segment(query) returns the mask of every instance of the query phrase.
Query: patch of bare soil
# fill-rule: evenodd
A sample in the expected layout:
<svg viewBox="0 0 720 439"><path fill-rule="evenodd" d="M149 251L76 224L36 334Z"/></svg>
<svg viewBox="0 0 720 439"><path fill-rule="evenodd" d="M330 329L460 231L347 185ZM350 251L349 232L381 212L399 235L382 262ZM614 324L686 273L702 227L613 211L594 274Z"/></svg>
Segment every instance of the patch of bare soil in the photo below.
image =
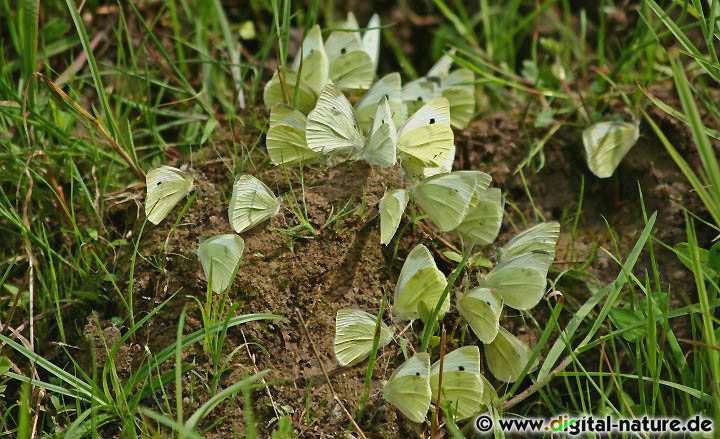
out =
<svg viewBox="0 0 720 439"><path fill-rule="evenodd" d="M326 169L306 169L304 173L304 196L309 219L319 235L310 239L291 239L281 231L298 223L286 207L270 221L243 235L245 246L243 261L229 295L238 313L271 312L287 317L288 321L258 322L230 328L224 354L248 342L254 363L244 348L234 357L231 368L219 380L223 388L258 370L271 369L269 391L255 391L253 404L263 438L269 436L272 420L283 415L291 416L294 428L305 437L335 437L352 427L333 399L295 311L303 316L337 393L351 411L359 406L367 363L348 369L338 368L332 349L336 310L346 306L377 312L383 292L391 296L403 258L414 244L433 240L411 226L400 241L398 259L392 260L393 249L379 245L379 221L376 204L388 188L402 187L402 176L398 170L383 170L358 162L345 163ZM592 242L609 249L613 248L603 218L613 227L623 255L629 251L643 227L636 186L641 185L648 212L658 211L656 237L671 244L684 240L684 219L679 204L700 211L697 198L647 126L641 126L642 137L612 178L601 181L587 171L578 134L561 130L545 148L544 168L538 174L525 168L525 177L536 207L549 220L565 220L558 249L558 270L579 265L591 255ZM195 252L199 239L232 231L226 215L231 185L227 164L216 160L195 167L197 196L176 228L170 233L179 208L159 226L145 226L135 269L133 286L136 316L148 311L176 292L180 292L134 339L135 362L122 362L127 371L138 366L140 345L156 352L174 342L179 313L185 305L189 310L185 333L200 329L202 325L194 297L204 301L206 286ZM491 113L456 135L458 150L456 168L489 171L497 185L532 224L532 206L516 168L530 149L515 117ZM405 438L421 435L421 427L402 421L395 410L381 402L382 381L402 359L398 345L393 343L377 358L368 407L362 426L371 437ZM205 386L212 377L212 364L198 343L184 353L186 362L194 364L194 372L186 375L183 392L186 413L191 413L210 397ZM211 429L216 438L243 431L242 402L224 402L207 418L220 423ZM275 168L254 173L280 195L292 187L298 197L303 196L298 177ZM689 285L688 274L668 251L657 252L665 281ZM585 176L585 200L573 252L566 252L571 227L568 222L577 206L581 177ZM685 127L658 114L653 114L681 151L690 142ZM615 263L598 251L589 268L601 281L609 281L619 272ZM533 344L538 332L524 325L516 313L506 313L503 324ZM587 288L571 279L560 284L563 294L580 302L587 298ZM498 244L514 234L511 224L523 224L519 213L509 208ZM128 279L130 254L120 256L118 279ZM329 217L345 208L353 211L338 222L323 228ZM104 329L89 324L86 330L89 339L99 339ZM455 312L443 320L449 330L462 323ZM547 306L538 306L534 312L539 321L547 321ZM436 252L439 265L448 274L453 266ZM136 237L142 223L141 218L130 226ZM450 337L449 350L460 342ZM172 400L174 389L167 386Z"/></svg>

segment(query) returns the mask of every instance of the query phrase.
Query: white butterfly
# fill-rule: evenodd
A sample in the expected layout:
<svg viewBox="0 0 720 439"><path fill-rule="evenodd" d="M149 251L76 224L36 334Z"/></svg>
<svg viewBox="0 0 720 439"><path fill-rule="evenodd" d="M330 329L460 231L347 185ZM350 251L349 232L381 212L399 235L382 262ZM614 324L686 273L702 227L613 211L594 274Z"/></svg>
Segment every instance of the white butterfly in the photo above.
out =
<svg viewBox="0 0 720 439"><path fill-rule="evenodd" d="M233 234L224 234L209 238L199 243L197 254L203 269L206 278L211 284L212 291L218 293L222 292L232 284L241 261L244 248L244 241L240 236Z"/></svg>
<svg viewBox="0 0 720 439"><path fill-rule="evenodd" d="M309 31L305 37L300 51L295 58L292 67L277 71L266 85L263 96L266 107L271 108L280 103L293 104L297 91L297 107L302 113L306 114L313 108L322 89L328 81L329 75L329 61L322 38L320 28L317 24Z"/></svg>
<svg viewBox="0 0 720 439"><path fill-rule="evenodd" d="M340 25L338 30L332 32L326 41L325 45L330 62L329 77L341 90L367 90L373 82L379 54L380 28L378 28L380 24L379 16L374 15L368 24L368 28L374 28L368 30L361 36L356 18L353 14L349 13L346 21Z"/></svg>
<svg viewBox="0 0 720 439"><path fill-rule="evenodd" d="M303 113L285 104L278 104L271 108L270 125L266 135L266 145L269 158L274 165L282 165L293 166L310 163L318 160L321 156L307 146L306 133L307 118Z"/></svg>
<svg viewBox="0 0 720 439"><path fill-rule="evenodd" d="M376 317L362 310L345 308L337 311L336 320L336 329L334 341L334 350L336 358L341 366L345 367L354 365L365 359L370 355L375 337ZM378 347L381 348L387 345L392 339L393 329L382 322L381 321L380 335Z"/></svg>
<svg viewBox="0 0 720 439"><path fill-rule="evenodd" d="M456 171L450 173L440 174L424 179L412 189L411 194L414 200L425 212L434 224L442 231L449 231L458 227L466 216L473 200L473 196L478 190L486 190L491 180L489 175L480 171Z"/></svg>
<svg viewBox="0 0 720 439"><path fill-rule="evenodd" d="M391 115L387 99L383 98L378 106L368 139L364 136L358 122L353 108L342 92L332 84L328 84L324 89L319 98L316 106L308 116L306 135L307 147L318 154L340 154L356 159L361 157L373 164L386 167L396 164L396 153L397 133Z"/></svg>
<svg viewBox="0 0 720 439"><path fill-rule="evenodd" d="M147 195L145 203L145 210L148 220L152 223L157 225L167 216L177 203L191 192L193 188L193 175L170 166L163 165L153 169L146 174L146 183Z"/></svg>
<svg viewBox="0 0 720 439"><path fill-rule="evenodd" d="M560 232L560 223L553 221L538 224L520 233L511 239L498 250L498 258L500 262L511 259L522 254L530 252L539 252L546 253L552 261L555 257L555 248Z"/></svg>
<svg viewBox="0 0 720 439"><path fill-rule="evenodd" d="M237 233L241 233L270 218L279 212L281 202L265 184L257 178L250 175L241 175L236 178L234 185L228 212L230 224Z"/></svg>
<svg viewBox="0 0 720 439"><path fill-rule="evenodd" d="M401 221L403 213L408 203L408 192L403 189L398 189L387 192L379 202L381 244L387 245L392 239Z"/></svg>
<svg viewBox="0 0 720 439"><path fill-rule="evenodd" d="M368 133L372 126L378 106L384 97L387 99L391 114L396 126L401 126L405 121L407 116L405 108L402 101L402 93L401 78L399 72L395 72L387 75L375 82L369 90L360 98L355 106L355 110L356 116L364 133Z"/></svg>
<svg viewBox="0 0 720 439"><path fill-rule="evenodd" d="M475 112L475 80L474 73L468 69L462 68L449 72L453 61L452 57L446 53L428 72L426 76L406 84L402 89L403 100L407 108L408 114L413 114L415 110L430 99L442 96L449 100L451 120L453 126L461 129L467 126ZM453 49L449 54L455 54Z"/></svg>
<svg viewBox="0 0 720 439"><path fill-rule="evenodd" d="M420 303L423 302L426 308L431 310L436 307L447 284L445 276L438 268L429 250L424 245L419 244L410 252L402 268L396 285L394 294L393 313L401 320L409 320L421 317L419 309ZM450 301L448 296L441 307L441 314L444 315L449 309Z"/></svg>
<svg viewBox="0 0 720 439"><path fill-rule="evenodd" d="M504 382L513 382L517 380L525 367L528 363L533 353L528 346L528 345L510 333L505 328L500 327L499 331L492 343L484 345L484 350L489 369L495 378ZM537 366L537 358L535 364L528 370L531 371Z"/></svg>
<svg viewBox="0 0 720 439"><path fill-rule="evenodd" d="M447 166L448 161L452 162L454 154L454 136L450 123L449 102L444 98L437 98L429 101L413 114L408 119L398 133L398 154L404 169L412 176L423 176L426 168L438 168Z"/></svg>
<svg viewBox="0 0 720 439"><path fill-rule="evenodd" d="M466 419L479 412L483 402L484 384L480 372L480 356L478 347L473 345L461 347L447 354L443 357L441 396L440 401L442 405L450 403L458 420ZM438 389L440 382L440 360L431 365L430 378L430 384L433 402L438 400Z"/></svg>
<svg viewBox="0 0 720 439"><path fill-rule="evenodd" d="M504 211L504 201L500 188L478 188L473 195L467 213L455 230L466 242L474 242L479 245L487 245L495 241L501 228Z"/></svg>
<svg viewBox="0 0 720 439"><path fill-rule="evenodd" d="M407 120L400 130L396 131L388 99L383 97L377 107L369 137L365 137L357 119L355 111L339 88L332 84L328 84L321 94L315 107L308 116L306 138L308 148L319 154L340 154L352 159L362 158L373 164L385 167L395 164L397 155L403 159L403 165L415 163L421 167L440 166L447 161L447 156L453 144L453 134L449 124L449 112L446 99L442 98L432 101Z"/></svg>
<svg viewBox="0 0 720 439"><path fill-rule="evenodd" d="M430 357L428 353L421 352L408 359L394 371L383 387L383 395L385 400L394 406L409 420L416 423L423 422L429 409L432 392L430 386L429 376L430 366Z"/></svg>
<svg viewBox="0 0 720 439"><path fill-rule="evenodd" d="M635 144L639 137L639 123L617 122L610 121L597 123L584 130L582 136L589 169L597 176L601 178L607 178L611 176L624 157Z"/></svg>
<svg viewBox="0 0 720 439"><path fill-rule="evenodd" d="M459 313L468 323L473 331L481 342L487 344L492 342L495 338L499 330L499 321L503 305L502 300L488 288L476 288L464 293L459 293L456 302L456 307Z"/></svg>
<svg viewBox="0 0 720 439"><path fill-rule="evenodd" d="M547 272L553 260L546 253L538 252L528 252L506 260L502 261L483 278L479 279L481 287L488 288L502 299L507 306L520 310L529 310L539 303L545 293Z"/></svg>

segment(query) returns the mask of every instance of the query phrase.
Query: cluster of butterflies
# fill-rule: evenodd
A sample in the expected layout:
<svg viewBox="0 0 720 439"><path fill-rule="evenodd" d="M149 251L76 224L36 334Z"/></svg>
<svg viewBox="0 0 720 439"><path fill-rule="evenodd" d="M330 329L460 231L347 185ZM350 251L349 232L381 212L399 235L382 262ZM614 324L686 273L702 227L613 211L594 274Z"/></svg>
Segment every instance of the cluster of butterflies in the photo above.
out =
<svg viewBox="0 0 720 439"><path fill-rule="evenodd" d="M361 32L354 15L349 13L347 19L323 41L320 27L316 25L305 36L300 51L291 66L278 70L263 90L265 105L271 109L270 125L267 135L267 150L272 164L290 166L330 159L363 159L376 166L389 167L400 162L410 175L421 177L449 171L454 157L454 137L451 127L462 128L468 124L475 111L475 76L470 70L462 68L450 71L453 60L450 54L443 56L427 75L403 86L399 73L391 73L375 81L380 38L380 20L376 14L371 18L365 32ZM345 94L364 93L353 107Z"/></svg>
<svg viewBox="0 0 720 439"><path fill-rule="evenodd" d="M244 248L244 241L238 234L246 231L279 213L282 199L277 197L268 186L254 176L248 175L239 175L235 180L228 210L228 219L236 234L223 234L211 237L200 242L196 252L208 283L214 292L219 293L224 291L232 284L241 261ZM145 205L147 220L157 225L168 215L175 205L192 191L194 178L191 173L166 165L161 165L148 172L146 178L147 195Z"/></svg>
<svg viewBox="0 0 720 439"><path fill-rule="evenodd" d="M505 203L499 188L490 188L491 176L481 171L451 171L455 152L453 128L466 127L475 112L474 74L466 69L450 70L453 60L451 54L443 56L424 77L403 85L399 73L392 73L375 81L380 37L380 20L375 14L362 34L351 12L346 21L324 41L317 25L306 34L299 54L290 67L276 72L264 90L264 100L271 112L266 141L270 161L277 166L294 166L332 160L363 160L383 168L401 164L408 179L407 188L388 191L379 202L381 243L387 245L393 239L409 201L413 201L442 232L454 232L465 241L483 245L492 244L500 231ZM542 223L517 235L497 252L497 265L486 275L478 278L479 286L456 296L456 307L483 345L489 369L498 380L509 382L516 380L532 355L527 345L498 325L503 305L520 310L530 309L542 299L559 232L558 223ZM217 293L231 286L242 258L245 241L238 235L278 214L282 201L266 184L249 174L236 177L227 216L235 233L214 236L200 242L196 252L209 286ZM398 320L421 319L421 311L435 308L448 282L426 247L418 244L406 258L395 289L393 311ZM477 346L464 346L444 356L442 399L452 403L460 420L471 416L488 404L495 390L480 373L480 354ZM384 397L410 420L422 423L438 388L439 362L431 366L429 353L417 353L396 370L384 386ZM337 316L334 351L341 366L355 365L369 356L375 334L375 317L359 309L339 309ZM147 173L146 216L154 224L160 223L193 188L193 174L164 164ZM393 338L393 329L381 322L380 346L386 346ZM364 93L353 106L345 94ZM450 297L440 306L443 314L450 310ZM594 137L613 135L614 127Z"/></svg>
<svg viewBox="0 0 720 439"><path fill-rule="evenodd" d="M478 287L459 293L456 299L456 308L483 345L488 368L496 379L505 382L512 382L518 379L531 358L532 352L525 343L500 326L500 316L504 306L519 310L527 310L537 305L545 293L547 272L555 257L555 249L560 227L557 222L546 222L534 226L518 234L497 251L497 265L484 276L478 276ZM402 268L395 288L392 313L399 321L421 318L422 308L431 309L436 307L447 284L444 274L438 269L430 251L420 243L411 250ZM480 354L477 346L464 346L444 357L441 402L451 402L458 419L465 419L479 412L492 396L493 388L480 373ZM437 401L439 362L430 366L429 353L418 353L409 359L394 372L384 386L384 398L396 407L411 421L420 423L424 420L431 401ZM340 309L337 313L334 349L337 360L342 367L355 365L368 357L372 349L376 331L376 317L358 309ZM383 347L391 342L394 330L381 321L378 347ZM451 309L449 294L440 309L443 315Z"/></svg>

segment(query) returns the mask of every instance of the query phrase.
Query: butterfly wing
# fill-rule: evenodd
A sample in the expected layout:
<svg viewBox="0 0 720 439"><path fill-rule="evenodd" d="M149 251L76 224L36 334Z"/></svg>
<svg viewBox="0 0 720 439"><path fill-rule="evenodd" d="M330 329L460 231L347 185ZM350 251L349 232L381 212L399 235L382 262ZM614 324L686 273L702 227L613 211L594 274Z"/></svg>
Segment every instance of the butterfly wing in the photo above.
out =
<svg viewBox="0 0 720 439"><path fill-rule="evenodd" d="M459 348L445 355L443 359L442 375L441 404L450 403L454 409L457 419L466 419L477 413L480 409L483 401L484 383L480 375L480 359L479 348L473 345ZM432 393L432 400L436 402L439 383L440 360L432 365L430 375L430 385Z"/></svg>
<svg viewBox="0 0 720 439"><path fill-rule="evenodd" d="M409 420L416 423L420 423L424 421L430 406L431 392L429 381L430 358L428 353L423 352L416 354L396 369L383 387L383 395L385 400L394 406Z"/></svg>
<svg viewBox="0 0 720 439"><path fill-rule="evenodd" d="M320 158L319 154L308 148L305 135L307 119L301 112L285 104L278 104L271 108L270 125L266 135L266 143L267 151L271 161L275 165L288 165L292 166L314 161Z"/></svg>
<svg viewBox="0 0 720 439"><path fill-rule="evenodd" d="M476 185L476 179L469 174L461 172L452 172L454 173L441 174L425 179L414 188L412 192L413 199L423 210L435 225L442 231L449 231L461 224L468 211Z"/></svg>
<svg viewBox="0 0 720 439"><path fill-rule="evenodd" d="M145 210L148 220L155 225L159 224L170 212L178 202L188 194L193 188L193 175L173 167L164 165L155 168L148 172L146 176L146 184L147 194L145 204Z"/></svg>
<svg viewBox="0 0 720 439"><path fill-rule="evenodd" d="M410 82L403 86L401 91L403 104L406 108L407 115L412 115L420 109L424 105L433 99L439 97L439 85L437 81L432 81L425 78L420 78Z"/></svg>
<svg viewBox="0 0 720 439"><path fill-rule="evenodd" d="M402 189L396 189L385 194L379 203L381 244L385 245L389 244L397 230L401 221L403 213L408 203L409 196L406 190Z"/></svg>
<svg viewBox="0 0 720 439"><path fill-rule="evenodd" d="M229 217L229 221L233 228L237 233L241 233L279 213L280 201L264 183L258 179L250 175L239 175L234 184L228 213Z"/></svg>
<svg viewBox="0 0 720 439"><path fill-rule="evenodd" d="M480 282L480 286L489 288L502 299L507 306L520 310L526 310L535 306L542 298L545 293L547 272L553 260L546 253L538 252L529 252L501 262L487 274L486 278Z"/></svg>
<svg viewBox="0 0 720 439"><path fill-rule="evenodd" d="M373 124L367 144L363 151L363 158L371 164L383 167L389 167L395 165L397 162L396 144L397 146L397 133L389 105L387 99L383 98L377 109Z"/></svg>
<svg viewBox="0 0 720 439"><path fill-rule="evenodd" d="M559 236L560 228L560 223L552 222L540 223L522 232L514 237L498 250L498 259L500 262L511 259L522 254L532 252L542 252L548 254L552 261L555 256L555 247Z"/></svg>
<svg viewBox="0 0 720 439"><path fill-rule="evenodd" d="M454 62L452 56L456 51L453 47L449 52L444 54L431 68L427 73L426 77L432 77L443 78L447 77L450 71L450 68Z"/></svg>
<svg viewBox="0 0 720 439"><path fill-rule="evenodd" d="M362 48L369 56L373 64L373 68L376 70L378 65L380 45L380 26L381 24L379 15L375 12L370 19L367 25L367 29L362 36Z"/></svg>
<svg viewBox="0 0 720 439"><path fill-rule="evenodd" d="M403 160L403 167L407 175L411 178L428 178L440 174L448 173L452 171L456 149L455 145L453 144L447 156L445 161L441 166L425 167L420 164L416 161L408 160Z"/></svg>
<svg viewBox="0 0 720 439"><path fill-rule="evenodd" d="M442 92L442 96L449 100L450 108L450 114L452 126L459 129L465 128L469 123L475 112L475 80L474 73L467 69L458 69L449 74L443 81Z"/></svg>
<svg viewBox="0 0 720 439"><path fill-rule="evenodd" d="M595 124L583 131L582 137L589 169L600 178L607 178L611 176L623 158L639 139L639 128L637 124L625 122L614 122L602 122Z"/></svg>
<svg viewBox="0 0 720 439"><path fill-rule="evenodd" d="M330 63L330 78L337 86L343 90L355 91L356 90L368 90L372 84L374 76L374 70L372 62L368 54L361 50L356 50L342 55L334 59Z"/></svg>
<svg viewBox="0 0 720 439"><path fill-rule="evenodd" d="M438 98L430 101L409 118L398 133L398 150L402 157L404 167L406 162L417 167L439 167L445 165L454 144L454 138L450 123L449 103L445 98Z"/></svg>
<svg viewBox="0 0 720 439"><path fill-rule="evenodd" d="M498 250L498 260L501 262L511 259L524 253L537 252L545 253L549 256L551 260L555 259L555 245L560 235L560 224L554 220L549 222L537 224L518 234L509 241Z"/></svg>
<svg viewBox="0 0 720 439"><path fill-rule="evenodd" d="M309 84L302 80L298 81L297 72L289 69L284 69L275 72L272 78L265 86L263 97L266 108L271 108L278 104L293 104L297 92L297 107L304 115L312 110L316 103L318 95Z"/></svg>
<svg viewBox="0 0 720 439"><path fill-rule="evenodd" d="M376 318L368 313L357 309L341 309L337 311L336 320L336 330L334 342L334 351L339 364L344 367L351 366L365 359L371 353L375 332ZM387 345L392 338L393 331L381 321L381 326L379 343L378 347L383 347Z"/></svg>
<svg viewBox="0 0 720 439"><path fill-rule="evenodd" d="M395 125L398 126L405 121L405 108L402 102L401 87L401 78L399 73L395 72L387 75L383 77L373 84L371 88L360 98L355 107L357 119L365 133L369 132L372 127L373 121L379 104L383 98L387 98Z"/></svg>
<svg viewBox="0 0 720 439"><path fill-rule="evenodd" d="M489 188L477 191L476 190L467 213L460 224L455 230L462 238L468 242L474 242L480 245L487 245L495 241L499 233L502 222L504 210L504 201L500 189L496 188Z"/></svg>
<svg viewBox="0 0 720 439"><path fill-rule="evenodd" d="M244 242L242 238L234 234L225 234L209 238L199 244L197 251L197 255L203 269L206 278L211 284L212 292L219 293L227 289L232 283L241 261L244 248Z"/></svg>
<svg viewBox="0 0 720 439"><path fill-rule="evenodd" d="M393 313L401 320L419 319L420 315L418 308L421 301L429 309L435 309L447 284L444 274L438 269L432 256L427 248L419 243L409 254L402 268L395 288L393 309ZM448 296L442 306L441 311L443 315L449 310L450 301Z"/></svg>
<svg viewBox="0 0 720 439"><path fill-rule="evenodd" d="M458 312L468 323L478 338L481 342L487 344L492 342L496 336L499 330L499 320L502 309L502 301L489 288L475 288L462 295L457 298L456 305Z"/></svg>
<svg viewBox="0 0 720 439"><path fill-rule="evenodd" d="M329 72L329 77L336 86L343 90L367 90L372 84L375 73L374 66L369 54L364 51L358 32L337 30L331 33L325 44L328 57L330 61Z"/></svg>
<svg viewBox="0 0 720 439"><path fill-rule="evenodd" d="M316 94L319 94L327 83L329 76L329 60L324 45L319 25L315 25L308 32L303 41L301 49L294 60L292 67L295 72L300 72L301 78Z"/></svg>
<svg viewBox="0 0 720 439"><path fill-rule="evenodd" d="M522 372L532 356L532 352L528 346L522 341L501 327L497 336L492 343L485 345L485 354L489 368L494 377L500 381L507 382L513 382L520 378ZM536 365L530 368L531 372Z"/></svg>
<svg viewBox="0 0 720 439"><path fill-rule="evenodd" d="M342 92L332 84L327 84L318 99L317 104L308 116L306 135L307 145L313 151L320 154L341 153L360 153L365 145L365 139L361 132L352 107Z"/></svg>

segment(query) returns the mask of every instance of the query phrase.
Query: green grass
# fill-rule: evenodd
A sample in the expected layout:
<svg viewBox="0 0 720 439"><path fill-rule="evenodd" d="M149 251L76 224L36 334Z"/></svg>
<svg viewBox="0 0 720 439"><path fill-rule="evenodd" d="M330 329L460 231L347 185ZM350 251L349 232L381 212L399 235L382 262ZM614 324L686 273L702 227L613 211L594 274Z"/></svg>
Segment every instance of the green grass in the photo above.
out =
<svg viewBox="0 0 720 439"><path fill-rule="evenodd" d="M265 169L263 132L268 129L261 89L276 64L283 66L293 57L295 42L317 22L330 29L346 12L341 1L251 1L240 9L213 2L170 0L152 3L109 3L105 13L97 12L98 2L56 1L0 1L0 233L4 239L0 254L0 438L58 434L100 437L99 431L123 429L127 437L159 437L174 431L178 437L201 437L220 420L211 418L212 408L224 402L242 406L248 437L260 437L269 422L252 409L266 370L223 388L219 377L238 360L241 346L226 346L228 328L275 315L239 313L223 296L172 290L170 297L147 312L136 311L135 266L140 260L165 271L165 255L197 193L188 200L158 255L141 252L144 227L130 235L116 215L131 212L147 170L173 159L196 166L205 161L222 160L229 176ZM387 70L400 70L405 81L421 76L446 48L456 47L455 62L474 71L483 101L477 115L504 112L517 119L524 156L511 164L525 191L507 204L518 229L545 217L530 178L547 178L552 159L580 156L579 133L589 124L607 119L642 120L642 137L661 144L705 209L685 212L686 230L679 243L659 240L665 220L646 212L641 200L632 209L643 214L645 227L632 244L618 239L618 224L609 224L589 250L575 250L595 201L588 193L594 182L588 174L578 180L576 201L563 208L564 256L574 263L555 266L549 278L549 291L561 290L562 297L537 313L515 313L539 336L534 355L541 365L510 386L498 386L497 413L548 416L566 412L689 417L699 412L720 422L719 288L716 274L703 257L710 244L706 237L720 232L720 169L714 143L720 131L718 38L720 1L638 1L635 8L624 8L622 2L603 0L581 9L570 0L400 2L396 13L377 5L384 18L382 56ZM186 310L178 316L176 341L159 352L142 352L142 366L125 378L114 361L121 348L181 295L196 298L186 312L202 321L202 330L185 333ZM307 212L303 174L286 199L294 222L281 229L292 251L297 240L314 239L326 228L340 227L343 219L372 207L352 200L335 205L324 225L313 225ZM108 361L81 367L75 350L92 309L107 310L123 334L119 341L93 346L93 357L108 356ZM358 389L357 419L377 420L377 407L368 406L379 367L367 367L365 385ZM310 410L313 389L309 387L305 420L279 416L273 437L286 438L316 420ZM182 404L182 381L199 380L210 397L194 412ZM214 367L210 373L195 372L182 356L191 345L201 341ZM693 276L689 291L668 277L667 253L680 260ZM422 334L408 335L399 342L431 350L436 328L429 324ZM673 143L673 126L687 127L693 148ZM609 283L592 268L598 257L608 261L615 280ZM469 281L460 275L471 251L466 251L445 293ZM256 25L255 39L240 40L238 26L249 19ZM129 275L120 279L116 256L130 254ZM449 422L451 435L468 434L470 424ZM415 214L398 234L408 233L422 217ZM42 409L33 395L45 391L42 407L53 405L55 413ZM397 268L398 238L387 271ZM679 125L667 125L660 116L679 120ZM470 334L448 334L473 343ZM658 98L657 88L671 91Z"/></svg>

